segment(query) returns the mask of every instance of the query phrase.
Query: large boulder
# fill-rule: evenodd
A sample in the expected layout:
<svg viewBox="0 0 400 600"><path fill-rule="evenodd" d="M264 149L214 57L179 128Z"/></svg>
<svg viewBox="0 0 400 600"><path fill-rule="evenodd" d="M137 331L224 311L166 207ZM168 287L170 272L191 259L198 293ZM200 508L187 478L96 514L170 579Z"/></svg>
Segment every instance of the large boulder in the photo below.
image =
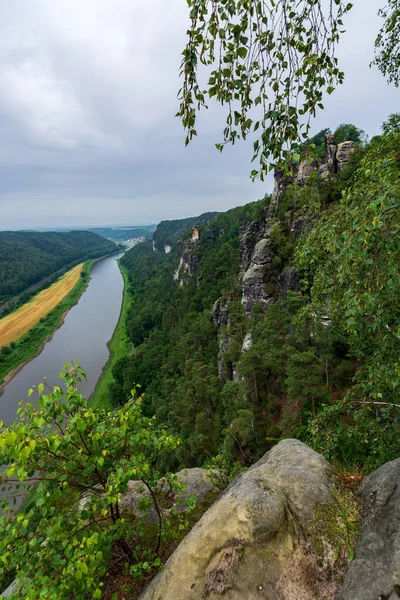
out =
<svg viewBox="0 0 400 600"><path fill-rule="evenodd" d="M363 481L360 488L360 492L364 506L364 517L362 521L360 535L355 550L355 557L345 577L343 587L337 600L394 600L400 598L400 458L385 464Z"/></svg>
<svg viewBox="0 0 400 600"><path fill-rule="evenodd" d="M223 596L224 600L299 600L332 599L337 592L342 571L336 569L334 577L333 565L337 559L335 531L331 536L324 531L332 520L336 524L335 508L338 504L338 485L332 469L324 458L297 440L284 440L267 453L258 463L237 478L203 516L179 546L162 571L141 596L141 600L218 600Z"/></svg>

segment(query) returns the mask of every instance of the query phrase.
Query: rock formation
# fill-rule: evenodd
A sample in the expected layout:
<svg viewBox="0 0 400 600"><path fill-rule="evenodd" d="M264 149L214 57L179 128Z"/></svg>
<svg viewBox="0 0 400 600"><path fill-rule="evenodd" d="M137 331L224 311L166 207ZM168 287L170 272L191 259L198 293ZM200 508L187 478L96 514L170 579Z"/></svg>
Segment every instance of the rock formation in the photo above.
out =
<svg viewBox="0 0 400 600"><path fill-rule="evenodd" d="M180 243L178 248L179 264L173 276L174 280L179 282L181 285L186 281L188 277L196 273L200 266L200 256L197 254L199 242L199 237L194 237L189 240L185 240Z"/></svg>
<svg viewBox="0 0 400 600"><path fill-rule="evenodd" d="M400 459L387 464L365 479L361 486L361 534L356 545L354 562L349 561L348 547L354 543L350 520L354 524L360 503L355 494L340 486L328 461L298 440L284 440L269 451L261 460L235 480L203 516L183 541L158 575L141 596L141 600L294 600L394 600L400 596Z"/></svg>
<svg viewBox="0 0 400 600"><path fill-rule="evenodd" d="M343 170L350 160L351 155L355 148L354 142L347 141L337 145L332 134L328 134L325 143L325 155L323 159L305 160L300 163L293 178L285 177L283 173L279 171L275 173L274 193L270 204L262 218L249 224L243 231L239 232L241 259L242 303L249 317L255 304L261 303L265 308L279 296L284 299L289 291L298 291L299 285L294 268L284 266L281 273L276 273L276 269L272 268L277 251L272 242L271 237L280 199L288 184L294 182L303 185L312 173L317 172L320 178L324 179ZM291 232L296 237L300 235L309 222L299 213L290 225Z"/></svg>
<svg viewBox="0 0 400 600"><path fill-rule="evenodd" d="M168 506L185 509L187 499L195 495L201 518L171 556L164 568L141 595L140 600L395 600L400 598L400 458L384 465L363 480L358 494L342 486L328 462L320 455L298 440L286 439L276 445L259 461L235 479L222 495L215 483L218 473L196 468L182 470L177 475L178 480L186 486L183 492L173 492L161 479L156 493L169 495ZM136 515L141 498L147 494L141 482L131 482L128 491L121 499L122 511ZM15 592L16 580L1 596L5 598ZM146 519L156 521L156 515L148 508ZM357 519L361 519L360 534L355 536ZM353 561L349 548L355 545Z"/></svg>
<svg viewBox="0 0 400 600"><path fill-rule="evenodd" d="M339 144L337 148L336 158L339 172L341 171L346 167L350 160L351 155L354 151L355 147L355 143L352 141L346 141Z"/></svg>
<svg viewBox="0 0 400 600"><path fill-rule="evenodd" d="M334 541L325 529L324 518L315 509L327 506L328 513L337 507L336 495L339 489L332 469L324 458L297 440L286 440L281 442L250 469L235 480L195 526L168 561L164 569L153 581L141 597L141 600L216 600L222 597L227 600L295 600L332 599L337 590L344 563L340 560L334 575L335 560Z"/></svg>
<svg viewBox="0 0 400 600"><path fill-rule="evenodd" d="M364 507L360 535L355 550L355 557L344 579L343 588L337 600L395 600L400 598L400 458L385 464L363 481L360 488L360 493Z"/></svg>

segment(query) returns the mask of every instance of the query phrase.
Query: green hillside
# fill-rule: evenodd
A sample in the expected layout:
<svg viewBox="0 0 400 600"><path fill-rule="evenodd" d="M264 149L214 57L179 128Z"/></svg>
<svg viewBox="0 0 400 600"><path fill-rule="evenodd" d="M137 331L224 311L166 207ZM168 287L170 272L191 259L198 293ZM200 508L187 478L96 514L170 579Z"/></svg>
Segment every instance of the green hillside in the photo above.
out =
<svg viewBox="0 0 400 600"><path fill-rule="evenodd" d="M21 293L31 286L50 276L62 270L67 270L79 262L115 252L115 244L94 233L81 231L72 231L67 233L51 232L38 232L6 231L0 233L0 304Z"/></svg>

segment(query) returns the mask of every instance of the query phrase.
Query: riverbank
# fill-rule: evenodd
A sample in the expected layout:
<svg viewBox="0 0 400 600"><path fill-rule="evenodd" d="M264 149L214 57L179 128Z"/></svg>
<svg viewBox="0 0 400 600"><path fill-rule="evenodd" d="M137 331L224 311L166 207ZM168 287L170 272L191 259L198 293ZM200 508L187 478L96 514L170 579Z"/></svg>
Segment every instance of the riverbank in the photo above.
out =
<svg viewBox="0 0 400 600"><path fill-rule="evenodd" d="M124 280L124 288L120 314L118 322L111 339L107 345L110 352L110 356L105 366L93 392L89 400L90 406L96 408L109 408L110 404L108 391L109 385L113 380L112 371L113 366L119 359L130 355L132 351L128 336L126 332L126 319L131 300L131 296L129 292L129 282L128 273L125 267L124 268L118 260L118 265Z"/></svg>
<svg viewBox="0 0 400 600"><path fill-rule="evenodd" d="M83 264L82 270L83 276L79 275L78 281L69 293L54 308L23 336L9 346L6 352L2 351L0 354L0 396L4 388L23 367L41 353L46 342L50 340L56 331L63 323L68 312L79 300L88 285L90 278L90 271L94 263L104 257L96 259L90 259Z"/></svg>
<svg viewBox="0 0 400 600"><path fill-rule="evenodd" d="M0 307L0 320L15 312L34 298L36 295L49 288L66 273L78 265L85 262L84 260L80 260L71 265L67 268L60 269L55 273L44 278L37 283L31 286L18 295L3 303Z"/></svg>
<svg viewBox="0 0 400 600"><path fill-rule="evenodd" d="M28 302L22 306L16 311L6 316L0 320L0 347L8 346L19 339L39 323L41 319L46 317L73 289L80 279L84 263L80 263L66 273L55 282L47 289L42 291Z"/></svg>

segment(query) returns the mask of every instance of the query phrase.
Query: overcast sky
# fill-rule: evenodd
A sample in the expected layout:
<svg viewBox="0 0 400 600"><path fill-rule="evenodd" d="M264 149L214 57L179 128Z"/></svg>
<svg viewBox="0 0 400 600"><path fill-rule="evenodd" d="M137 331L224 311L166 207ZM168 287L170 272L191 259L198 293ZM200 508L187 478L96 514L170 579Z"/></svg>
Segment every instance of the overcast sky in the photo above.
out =
<svg viewBox="0 0 400 600"><path fill-rule="evenodd" d="M222 124L218 110L210 110L199 122L199 138L188 148L184 149L182 125L174 116L177 111L178 70L187 26L187 3L182 0L2 0L0 9L0 229L154 223L166 218L180 218L211 210L224 210L259 198L271 190L271 182L253 184L249 178L251 149L246 143L227 149L221 156L214 148L214 143L220 141ZM391 113L399 110L399 90L387 85L377 70L367 67L373 56L373 43L381 21L376 14L381 2L376 0L355 0L356 5L346 23L347 32L340 45L341 66L346 71L346 83L328 99L314 126L315 132L325 126L333 129L342 122L351 122L362 128L371 136L379 132L380 123Z"/></svg>

